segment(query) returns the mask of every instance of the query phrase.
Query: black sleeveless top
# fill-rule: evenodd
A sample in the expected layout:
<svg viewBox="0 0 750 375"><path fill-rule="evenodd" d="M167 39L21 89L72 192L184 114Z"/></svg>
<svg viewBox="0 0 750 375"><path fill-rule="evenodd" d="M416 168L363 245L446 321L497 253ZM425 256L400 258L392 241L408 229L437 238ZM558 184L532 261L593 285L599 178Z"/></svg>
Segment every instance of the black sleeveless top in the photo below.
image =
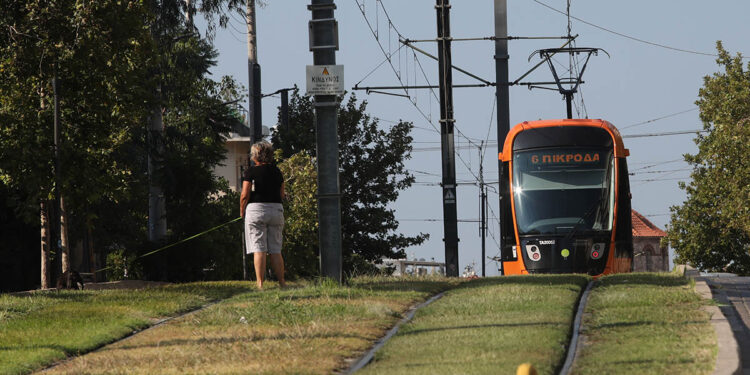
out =
<svg viewBox="0 0 750 375"><path fill-rule="evenodd" d="M249 181L252 185L249 203L282 203L281 194L281 188L283 181L283 174L277 166L269 164L263 164L246 169L243 174L242 181Z"/></svg>

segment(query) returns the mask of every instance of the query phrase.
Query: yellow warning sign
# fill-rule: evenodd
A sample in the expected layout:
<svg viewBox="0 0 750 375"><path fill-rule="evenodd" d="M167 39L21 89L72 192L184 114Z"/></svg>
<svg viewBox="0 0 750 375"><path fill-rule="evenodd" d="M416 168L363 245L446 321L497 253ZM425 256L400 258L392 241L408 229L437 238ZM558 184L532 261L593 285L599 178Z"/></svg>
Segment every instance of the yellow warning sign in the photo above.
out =
<svg viewBox="0 0 750 375"><path fill-rule="evenodd" d="M322 74L325 75L329 75L329 73L326 67L324 67Z"/></svg>

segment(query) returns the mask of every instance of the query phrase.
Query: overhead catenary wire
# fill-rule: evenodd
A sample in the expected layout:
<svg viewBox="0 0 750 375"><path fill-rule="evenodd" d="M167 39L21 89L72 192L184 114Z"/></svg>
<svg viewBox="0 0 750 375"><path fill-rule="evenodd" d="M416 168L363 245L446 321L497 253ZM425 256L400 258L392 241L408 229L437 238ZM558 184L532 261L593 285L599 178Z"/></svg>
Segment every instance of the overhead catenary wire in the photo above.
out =
<svg viewBox="0 0 750 375"><path fill-rule="evenodd" d="M571 15L569 17L590 26L615 35L635 41L653 46L675 51L692 54L705 56L718 57L718 54L697 51L674 47L659 43L649 41L635 37L600 26ZM534 2L553 11L567 16L565 12L549 5L538 0L531 0ZM750 57L743 56L742 59L750 59Z"/></svg>
<svg viewBox="0 0 750 375"><path fill-rule="evenodd" d="M650 133L642 134L636 134L622 135L622 138L633 138L656 137L678 135L691 134L706 133L709 131L701 129L699 130L673 131L673 132Z"/></svg>
<svg viewBox="0 0 750 375"><path fill-rule="evenodd" d="M630 180L630 182L655 182L666 181L685 180L691 178L688 176L689 177L685 177L665 178L643 179L638 179Z"/></svg>
<svg viewBox="0 0 750 375"><path fill-rule="evenodd" d="M657 121L676 116L686 113L694 111L700 109L697 107L673 113L652 119L645 121L640 122L633 124L623 126L617 128L620 130L628 129L629 128L636 127L648 124Z"/></svg>
<svg viewBox="0 0 750 375"><path fill-rule="evenodd" d="M412 104L420 113L432 126L438 132L437 126L432 121L431 116L426 116L416 103L412 98L407 88L408 84L405 85L399 72L401 70L396 70L390 58L387 58L388 62L392 69L401 87ZM381 1L376 1L376 8L379 3L389 25L389 33L392 28L400 40L407 40L393 22L387 10ZM371 24L364 11L364 2L360 5L359 0L355 0L361 13L377 42L380 48L382 53L388 57L382 45L377 37L378 33L373 29ZM454 128L457 136L465 138L472 146L479 147L479 145L463 133L458 126L454 124ZM458 151L456 155L461 162L478 181L479 177L472 171L470 166ZM428 86L432 86L421 64L415 53L414 58ZM433 97L438 101L440 101L434 89L430 88ZM455 149L460 149L460 146ZM390 49L390 40L389 47Z"/></svg>
<svg viewBox="0 0 750 375"><path fill-rule="evenodd" d="M398 72L394 65L392 60L380 41L378 34L371 24L364 11L364 1L361 5L358 0L354 0L374 38L379 48L385 57L387 58L388 64L391 68L405 94L410 97L409 93ZM432 121L430 116L428 117L423 111L423 110L416 105L412 99L410 101L421 115L425 118L436 131L439 131L436 126ZM400 34L394 24L393 28L396 33L400 35ZM389 18L389 31L390 31L392 23Z"/></svg>
<svg viewBox="0 0 750 375"><path fill-rule="evenodd" d="M682 158L678 158L680 159L667 160L669 161L651 162L653 163L636 169L632 169L631 172L650 168L657 166L678 162L684 162L686 161ZM646 163L650 163L648 162L643 162ZM633 163L636 164L638 163Z"/></svg>
<svg viewBox="0 0 750 375"><path fill-rule="evenodd" d="M666 170L646 171L634 172L630 172L629 175L648 174L666 173L670 173L682 171L691 171L694 169L692 168L682 168L680 169Z"/></svg>
<svg viewBox="0 0 750 375"><path fill-rule="evenodd" d="M392 124L398 124L405 121L402 120L398 121L386 119L384 119L380 117L374 116L373 119L380 121L386 122ZM416 125L415 126L412 122L412 126L416 129L433 132L436 132L437 130L433 128L429 128ZM414 143L418 143L416 142L411 142Z"/></svg>
<svg viewBox="0 0 750 375"><path fill-rule="evenodd" d="M386 57L387 60L401 87L412 104L417 110L430 124L436 132L439 132L436 125L433 122L431 116L427 116L421 108L417 105L415 100L411 98L411 96L402 79L401 75L394 66L392 60L381 44L379 38L377 37L378 33L373 29L371 24L364 11L364 1L361 5L358 0L355 0L361 12L381 51ZM392 28L400 39L405 39L392 21L387 11L382 3L378 1L387 19L389 26L389 33ZM459 159L470 172L478 179L471 169L467 162L461 157L460 153L456 153ZM431 85L424 70L415 55L414 55L423 76L428 85ZM454 125L454 128L460 137L462 134L459 128ZM435 98L439 101L437 96L431 87L430 90ZM467 140L471 141L468 137L464 136Z"/></svg>
<svg viewBox="0 0 750 375"><path fill-rule="evenodd" d="M389 61L392 57L392 54L387 54L384 60L382 61L378 64L372 69L359 81L354 85L356 87L376 71L384 64ZM404 46L402 44L397 50L396 52L400 51Z"/></svg>
<svg viewBox="0 0 750 375"><path fill-rule="evenodd" d="M709 132L706 130L686 130L684 131L679 131L655 133L634 134L622 135L622 138L638 138L657 137L681 135L690 134L696 134ZM467 137L463 136L471 144L468 146L456 146L455 149L462 149L475 148L479 146ZM412 152L431 151L440 150L440 147L426 147L424 148L414 148ZM497 145L497 141L488 141L485 146ZM424 141L418 143L431 144L439 143L438 141Z"/></svg>

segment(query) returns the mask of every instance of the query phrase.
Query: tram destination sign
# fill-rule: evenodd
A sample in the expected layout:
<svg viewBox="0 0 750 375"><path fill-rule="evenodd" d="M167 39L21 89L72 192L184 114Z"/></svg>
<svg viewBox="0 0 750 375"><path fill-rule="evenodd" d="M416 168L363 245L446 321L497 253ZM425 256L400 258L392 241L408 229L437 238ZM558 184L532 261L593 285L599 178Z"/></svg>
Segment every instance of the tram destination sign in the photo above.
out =
<svg viewBox="0 0 750 375"><path fill-rule="evenodd" d="M344 82L344 65L306 65L306 95L341 95L345 93Z"/></svg>
<svg viewBox="0 0 750 375"><path fill-rule="evenodd" d="M607 150L599 150L576 148L560 148L541 151L530 151L517 153L515 162L525 166L530 169L540 170L567 168L599 169L605 167L608 162L611 151Z"/></svg>

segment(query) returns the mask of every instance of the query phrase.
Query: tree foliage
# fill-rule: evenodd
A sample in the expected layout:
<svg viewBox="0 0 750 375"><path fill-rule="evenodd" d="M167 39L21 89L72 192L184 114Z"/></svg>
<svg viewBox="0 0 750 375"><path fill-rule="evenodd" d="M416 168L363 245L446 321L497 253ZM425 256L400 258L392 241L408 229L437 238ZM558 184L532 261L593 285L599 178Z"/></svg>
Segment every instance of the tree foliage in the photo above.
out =
<svg viewBox="0 0 750 375"><path fill-rule="evenodd" d="M400 191L411 186L415 178L406 170L404 162L410 158L413 125L408 122L400 122L387 129L381 128L377 120L366 113L367 101L358 102L353 94L347 101L341 103L338 109L338 123L341 203L342 211L343 256L345 273L374 271L372 263L384 258L403 258L407 247L422 243L428 236L424 234L408 236L398 232L398 222L395 218L394 210L388 206L397 199ZM299 95L296 89L291 98L289 108L289 126L286 130L277 126L272 136L273 143L287 157L302 151L315 155L314 106L311 97Z"/></svg>
<svg viewBox="0 0 750 375"><path fill-rule="evenodd" d="M286 198L284 202L284 211L285 221L283 237L283 253L285 257L286 277L291 279L298 278L310 278L319 274L317 203L316 197L317 185L317 173L313 159L305 152L296 153L281 162L281 150L277 150L277 157L278 165L284 176Z"/></svg>
<svg viewBox="0 0 750 375"><path fill-rule="evenodd" d="M144 114L143 105L151 97L140 89L147 80L149 45L140 23L146 10L136 4L111 1L93 2L77 2L15 1L3 6L0 24L5 25L0 37L0 122L2 126L0 137L0 175L5 184L26 192L25 216L32 221L38 219L38 201L52 194L53 95L51 81L56 64L60 97L60 110L61 128L61 157L63 166L68 166L62 182L72 206L82 206L105 196L114 197L122 190L107 188L118 183L132 172L116 161L119 147L133 140Z"/></svg>
<svg viewBox="0 0 750 375"><path fill-rule="evenodd" d="M181 239L233 218L236 195L219 193L229 189L211 173L224 156L224 134L239 120L227 103L241 98L241 88L228 78L216 83L207 76L217 57L209 39L201 37L183 17L188 3L192 13L201 12L222 24L226 10L237 10L242 0L165 1L114 0L90 1L5 1L0 7L0 180L3 203L13 209L14 215L39 228L39 201L51 198L56 187L64 193L69 218L72 243L79 242L91 227L97 249L124 249L130 259L154 248L146 240L148 190L147 163L149 138L146 120L157 103L162 107L165 125L163 167L157 175L167 195L169 240ZM152 258L144 258L144 269L151 277L184 280L206 277L206 272L220 273L227 278L241 274L239 226L227 227ZM57 70L60 114L62 182L58 188L53 185L53 93L51 79ZM38 246L25 250L38 253Z"/></svg>
<svg viewBox="0 0 750 375"><path fill-rule="evenodd" d="M708 270L723 270L750 275L750 162L747 157L750 152L750 63L745 69L741 55L731 56L718 42L717 47L719 54L717 62L723 71L704 77L704 84L699 93L698 105L706 134L697 136L698 154L686 155L684 159L693 166L692 181L687 184L681 183L680 187L686 191L687 199L682 206L672 207L672 221L668 229L668 240L679 256L679 260L688 262L701 269Z"/></svg>

